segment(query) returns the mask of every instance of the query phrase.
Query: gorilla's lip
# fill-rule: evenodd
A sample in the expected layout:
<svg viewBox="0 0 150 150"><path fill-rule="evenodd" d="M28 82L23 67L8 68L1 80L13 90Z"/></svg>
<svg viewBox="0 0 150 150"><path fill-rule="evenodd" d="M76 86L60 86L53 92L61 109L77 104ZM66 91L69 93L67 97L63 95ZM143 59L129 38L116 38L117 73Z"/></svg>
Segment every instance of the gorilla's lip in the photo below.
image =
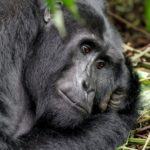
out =
<svg viewBox="0 0 150 150"><path fill-rule="evenodd" d="M78 103L75 102L69 97L61 90L58 90L60 95L64 98L63 99L70 103L72 106L81 111L87 114L89 114L89 111L84 108L83 106Z"/></svg>

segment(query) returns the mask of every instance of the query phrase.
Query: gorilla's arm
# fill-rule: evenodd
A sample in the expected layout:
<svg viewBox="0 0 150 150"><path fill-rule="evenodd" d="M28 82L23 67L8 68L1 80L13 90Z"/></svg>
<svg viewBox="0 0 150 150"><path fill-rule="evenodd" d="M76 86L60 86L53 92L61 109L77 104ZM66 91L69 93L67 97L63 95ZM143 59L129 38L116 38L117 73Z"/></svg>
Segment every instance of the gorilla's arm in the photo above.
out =
<svg viewBox="0 0 150 150"><path fill-rule="evenodd" d="M100 114L95 116L90 120L89 120L75 130L71 131L60 131L62 132L57 131L47 128L41 130L41 128L35 128L28 136L24 137L25 145L23 146L25 150L27 149L30 150L36 150L40 149L45 150L57 150L61 149L70 150L70 149L75 150L88 150L86 149L92 150L96 149L97 150L113 150L124 142L128 135L129 129L130 128L128 124L127 125L127 119L124 123L123 116L119 116L118 114L112 113L107 113L105 114Z"/></svg>
<svg viewBox="0 0 150 150"><path fill-rule="evenodd" d="M28 108L28 100L25 93L21 80L22 80L22 74L23 62L25 58L27 50L32 43L36 35L38 26L36 18L34 12L37 8L35 9L33 4L34 0L30 1L4 0L0 0L0 150L12 150L12 146L16 150L15 145L15 137L17 136L19 127L23 119L26 115L26 111ZM31 25L34 28L30 28Z"/></svg>

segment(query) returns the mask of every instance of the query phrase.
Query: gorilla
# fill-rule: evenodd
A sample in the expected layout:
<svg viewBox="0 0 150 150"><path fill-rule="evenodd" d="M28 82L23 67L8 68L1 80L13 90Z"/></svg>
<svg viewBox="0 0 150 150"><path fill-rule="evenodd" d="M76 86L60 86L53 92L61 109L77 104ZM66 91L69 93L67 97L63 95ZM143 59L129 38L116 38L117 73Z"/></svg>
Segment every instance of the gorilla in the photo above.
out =
<svg viewBox="0 0 150 150"><path fill-rule="evenodd" d="M104 0L76 0L80 15L84 23L82 24L73 19L69 12L63 5L59 6L63 12L67 34L64 37L60 36L58 31L53 24L53 15L48 10L42 0L0 0L0 150L113 150L125 142L129 132L134 125L138 116L137 108L138 104L140 88L137 75L133 71L130 61L123 55L122 48L122 41L118 33L108 19Z"/></svg>

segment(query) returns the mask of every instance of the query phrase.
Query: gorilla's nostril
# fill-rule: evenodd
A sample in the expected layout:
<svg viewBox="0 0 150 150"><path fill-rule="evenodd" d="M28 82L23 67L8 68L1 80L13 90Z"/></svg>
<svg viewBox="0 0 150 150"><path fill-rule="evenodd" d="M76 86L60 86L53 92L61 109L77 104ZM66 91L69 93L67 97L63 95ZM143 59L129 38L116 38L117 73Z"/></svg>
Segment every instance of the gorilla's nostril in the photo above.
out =
<svg viewBox="0 0 150 150"><path fill-rule="evenodd" d="M94 92L95 91L93 86L92 81L88 80L84 80L82 83L82 87L84 91L85 90L88 94L90 92Z"/></svg>
<svg viewBox="0 0 150 150"><path fill-rule="evenodd" d="M85 91L88 91L90 85L89 81L85 80L82 82L82 86Z"/></svg>

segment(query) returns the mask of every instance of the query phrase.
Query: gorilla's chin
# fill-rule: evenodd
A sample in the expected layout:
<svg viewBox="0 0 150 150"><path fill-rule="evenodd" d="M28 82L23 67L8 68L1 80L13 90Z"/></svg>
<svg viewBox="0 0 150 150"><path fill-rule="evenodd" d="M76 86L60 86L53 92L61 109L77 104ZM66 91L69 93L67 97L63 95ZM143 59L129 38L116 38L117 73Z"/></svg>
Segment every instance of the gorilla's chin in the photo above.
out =
<svg viewBox="0 0 150 150"><path fill-rule="evenodd" d="M80 112L78 113L82 113L86 115L86 114L90 114L91 113L91 109L89 109L85 107L80 103L77 103L76 100L74 100L65 93L63 91L59 90L59 92L58 90L59 94L62 98L62 99L66 101L66 103L70 104L72 107L78 111Z"/></svg>
<svg viewBox="0 0 150 150"><path fill-rule="evenodd" d="M51 125L57 128L69 128L71 129L78 126L79 125L86 119L90 116L90 112L89 114L86 109L81 106L80 106L73 102L73 100L68 97L62 92L60 92L58 96L57 94L57 98L52 98L56 100L55 102L57 102L48 110L52 110L47 114L47 118L48 117L52 116L51 117L46 119L51 120Z"/></svg>

